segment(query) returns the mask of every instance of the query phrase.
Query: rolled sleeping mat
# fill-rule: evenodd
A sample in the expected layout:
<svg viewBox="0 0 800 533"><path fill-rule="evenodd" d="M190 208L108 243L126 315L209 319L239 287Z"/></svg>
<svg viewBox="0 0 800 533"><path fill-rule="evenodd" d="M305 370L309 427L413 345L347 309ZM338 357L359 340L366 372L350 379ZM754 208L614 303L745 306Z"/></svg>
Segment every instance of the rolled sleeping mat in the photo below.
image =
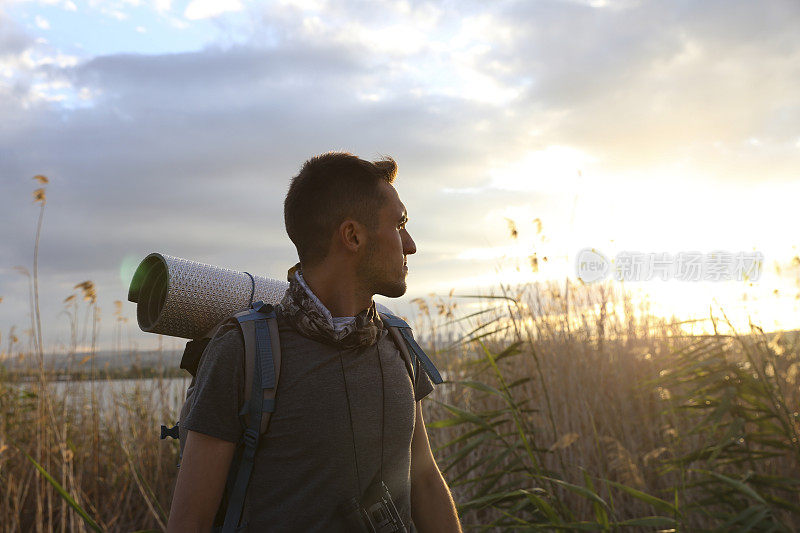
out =
<svg viewBox="0 0 800 533"><path fill-rule="evenodd" d="M222 320L260 300L274 305L279 303L289 285L284 281L219 267L158 253L151 253L138 265L131 282L128 295L129 301L137 304L137 321L140 329L147 332L191 339L202 338ZM376 302L376 309L382 313L394 314L391 310Z"/></svg>
<svg viewBox="0 0 800 533"><path fill-rule="evenodd" d="M146 332L190 339L201 338L223 319L249 307L251 303L259 300L273 305L279 303L289 285L286 281L259 276L158 253L150 253L140 264L133 275L127 299L137 305L137 321L140 328Z"/></svg>

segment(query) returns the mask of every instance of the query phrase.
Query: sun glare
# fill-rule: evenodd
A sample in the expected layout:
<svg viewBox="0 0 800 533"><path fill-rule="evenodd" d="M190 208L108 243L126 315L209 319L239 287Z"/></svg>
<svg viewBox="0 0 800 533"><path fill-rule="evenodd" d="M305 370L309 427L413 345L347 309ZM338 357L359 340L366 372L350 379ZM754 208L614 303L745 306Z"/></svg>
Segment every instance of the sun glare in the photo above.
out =
<svg viewBox="0 0 800 533"><path fill-rule="evenodd" d="M669 180L664 169L638 181L625 177L628 186L618 186L619 181L599 172L577 173L578 162L592 161L587 155L564 147L550 147L492 174L492 188L518 190L520 202L489 211L483 219L492 232L487 246L466 248L456 258L482 267L483 271L446 283L459 288L493 286L501 278L505 285L576 279L575 260L578 250L593 247L611 260L622 252L668 254L673 257L682 252L760 253L764 258L759 279L740 281L643 281L624 283L637 303L647 303L653 315L687 321L690 333L713 333L712 315L731 324L736 331L749 331L751 322L769 330L800 328L800 262L797 245L793 245L785 230L793 226L792 201L800 195L800 184L764 183L757 190L745 183L722 188L690 182L691 174ZM542 207L534 202L541 197L553 199Z"/></svg>

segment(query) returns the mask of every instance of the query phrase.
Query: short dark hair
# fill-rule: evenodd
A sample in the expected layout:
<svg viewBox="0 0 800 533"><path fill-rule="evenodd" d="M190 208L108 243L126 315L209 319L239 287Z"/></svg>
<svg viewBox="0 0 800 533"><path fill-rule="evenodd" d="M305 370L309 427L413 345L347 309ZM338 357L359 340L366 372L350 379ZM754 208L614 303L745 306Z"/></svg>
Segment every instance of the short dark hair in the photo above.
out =
<svg viewBox="0 0 800 533"><path fill-rule="evenodd" d="M377 226L377 217L384 200L380 185L382 181L393 184L397 171L397 164L391 157L385 157L372 163L347 152L330 152L313 157L305 162L298 175L292 178L284 203L284 215L286 230L297 250L300 261L304 266L315 265L322 261L328 254L331 236L345 219L351 218L374 230Z"/></svg>

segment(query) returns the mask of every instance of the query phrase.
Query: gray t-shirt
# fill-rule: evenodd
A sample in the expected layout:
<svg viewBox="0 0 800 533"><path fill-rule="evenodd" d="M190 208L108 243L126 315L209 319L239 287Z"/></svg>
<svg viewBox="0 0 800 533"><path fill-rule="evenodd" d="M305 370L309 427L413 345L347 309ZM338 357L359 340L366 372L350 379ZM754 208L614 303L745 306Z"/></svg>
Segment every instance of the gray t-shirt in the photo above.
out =
<svg viewBox="0 0 800 533"><path fill-rule="evenodd" d="M382 365L385 390L385 418L383 433L383 480L387 485L402 519L408 527L411 523L410 494L411 442L415 420L415 403L431 392L433 387L427 375L419 368L417 383L413 385L403 358L386 329L382 330L378 343L370 347L342 350L334 345L318 342L304 337L278 312L282 362L275 409L267 431L260 441L248 489L242 521L250 531L349 531L337 508L353 496L360 497L370 483L380 477L382 392L378 354ZM198 369L188 413L181 423L184 428L237 443L244 431L239 416L244 394L244 345L238 325L232 323L223 327L208 344ZM352 423L348 411L348 396Z"/></svg>

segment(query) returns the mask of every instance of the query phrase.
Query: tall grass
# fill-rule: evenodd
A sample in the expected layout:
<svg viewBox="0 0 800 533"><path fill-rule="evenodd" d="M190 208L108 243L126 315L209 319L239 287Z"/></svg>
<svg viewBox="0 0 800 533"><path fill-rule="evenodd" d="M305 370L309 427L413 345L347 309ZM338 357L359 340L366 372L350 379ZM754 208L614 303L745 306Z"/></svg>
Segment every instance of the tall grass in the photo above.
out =
<svg viewBox="0 0 800 533"><path fill-rule="evenodd" d="M454 493L464 525L475 530L790 531L800 528L799 478L800 342L796 333L768 336L756 327L745 334L686 335L683 324L654 316L613 285L535 284L513 288L500 284L495 294L469 298L458 297L417 299L416 332L449 379L424 404L431 442L439 464ZM37 381L22 385L0 378L0 531L163 530L176 473L177 444L157 440L158 426L177 417L166 380L144 380L130 391L117 391L92 376L89 395L78 398L79 383L56 388L43 356L42 325L38 317L38 240L44 212L45 188L36 191L35 200L41 202L30 297L30 330L21 342L12 328L2 361L31 360L39 370ZM78 370L93 365L100 315L93 283L80 282L64 302L71 335L67 356ZM93 346L87 358L75 360L79 345ZM465 303L479 304L465 312ZM725 322L712 317L715 327ZM115 337L121 347L121 329Z"/></svg>
<svg viewBox="0 0 800 533"><path fill-rule="evenodd" d="M785 333L769 338L755 325L747 334L686 335L681 323L659 319L644 309L635 309L630 297L609 285L571 286L567 295L555 284L537 284L483 298L484 309L466 320L447 319L449 302L418 302L426 322L437 323L430 310L437 308L440 328L448 324L464 331L463 341L438 355L449 362L448 375L456 377L447 397L427 405L431 438L442 466L456 494L465 523L481 528L593 530L792 531L800 527L798 428L800 356L797 333ZM568 295L573 308L565 307Z"/></svg>
<svg viewBox="0 0 800 533"><path fill-rule="evenodd" d="M141 385L130 391L96 395L93 406L90 393L83 396L84 402L76 402L72 396L82 384L64 387L60 393L48 392L46 409L55 415L39 419L37 405L43 401L38 386L21 388L16 384L0 384L0 409L2 413L0 439L5 445L0 456L0 517L0 531L88 531L85 521L38 471L26 455L40 465L103 530L126 531L161 528L165 523L177 462L177 451L174 444L159 441L157 431L159 424L175 419L167 410L169 392L161 382L142 380ZM40 452L35 442L43 436L51 444ZM100 404L101 399L111 397L111 404ZM98 383L96 392L101 391L108 384Z"/></svg>
<svg viewBox="0 0 800 533"><path fill-rule="evenodd" d="M14 333L14 328L9 332L8 349L0 358L0 518L0 531L84 531L88 529L121 531L164 527L177 456L177 445L157 442L156 431L159 422L176 418L170 410L169 392L163 380L144 382L131 393L99 394L105 385L95 380L94 358L100 317L95 286L90 280L75 285L76 292L64 300L71 336L65 357L78 367L91 366L89 396L76 395L85 387L79 383L57 388L53 382L54 371L45 363L42 327L39 310L38 255L46 201L47 177L38 175L33 178L42 186L33 192L34 202L40 206L34 250L33 274L23 267L18 268L30 281L30 327L26 347ZM6 362L15 361L38 369L37 380L21 385L8 380ZM79 346L87 343L91 346L90 354L80 361L74 361Z"/></svg>

